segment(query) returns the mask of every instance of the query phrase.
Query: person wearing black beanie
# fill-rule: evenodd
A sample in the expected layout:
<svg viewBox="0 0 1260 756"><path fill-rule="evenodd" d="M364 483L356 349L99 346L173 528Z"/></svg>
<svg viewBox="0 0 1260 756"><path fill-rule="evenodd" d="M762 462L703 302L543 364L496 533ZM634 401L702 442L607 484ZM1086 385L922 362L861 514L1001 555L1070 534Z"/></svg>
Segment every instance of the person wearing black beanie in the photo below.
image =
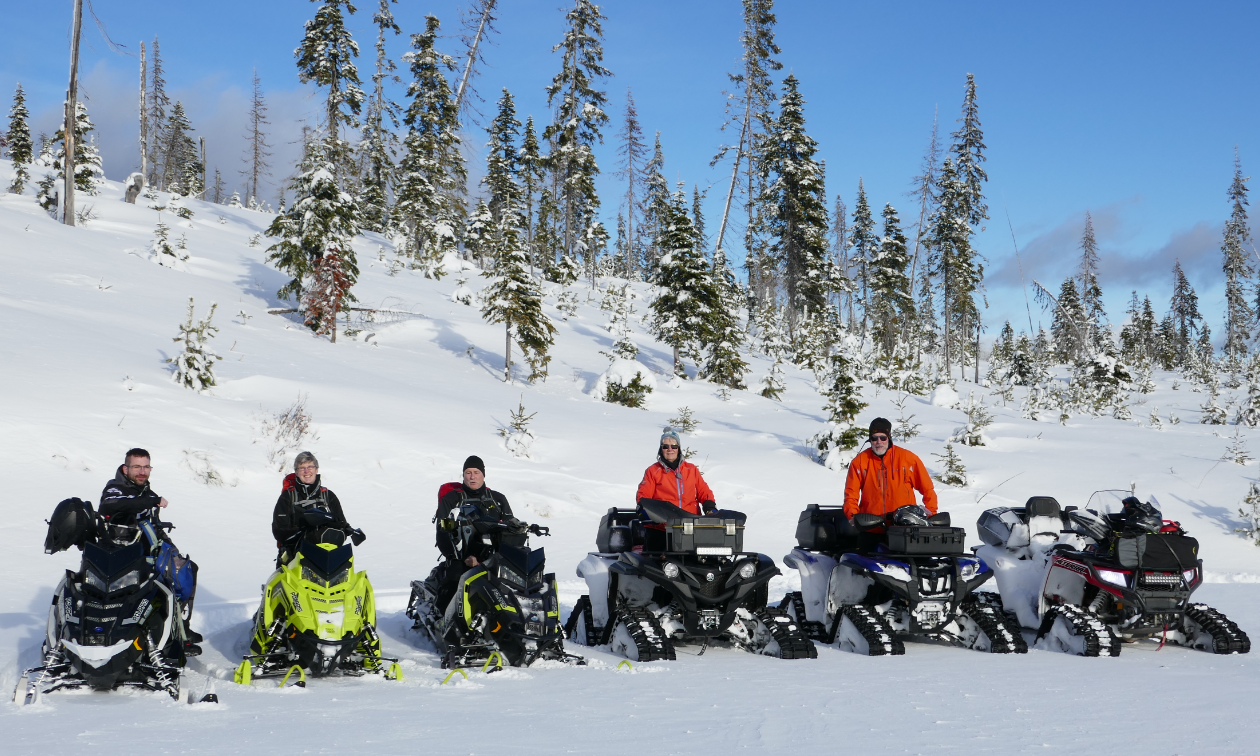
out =
<svg viewBox="0 0 1260 756"><path fill-rule="evenodd" d="M889 419L878 417L870 422L868 439L872 447L858 454L849 465L844 492L844 513L849 518L860 512L886 516L903 506L916 504L915 491L921 494L923 506L934 515L937 510L937 499L930 475L919 457L908 450L894 445L892 437L892 427Z"/></svg>
<svg viewBox="0 0 1260 756"><path fill-rule="evenodd" d="M451 534L444 526L453 511L465 505L474 505L478 510L480 519L496 522L517 522L506 496L485 486L485 463L479 456L469 455L464 462L461 483L442 487L447 492L441 496L434 520L438 525L436 532L436 544L444 558L428 577L440 587L438 591L440 605L445 606L457 589L458 579L467 569L480 565L494 553L494 546L489 539L474 533L463 545L462 554L457 553Z"/></svg>

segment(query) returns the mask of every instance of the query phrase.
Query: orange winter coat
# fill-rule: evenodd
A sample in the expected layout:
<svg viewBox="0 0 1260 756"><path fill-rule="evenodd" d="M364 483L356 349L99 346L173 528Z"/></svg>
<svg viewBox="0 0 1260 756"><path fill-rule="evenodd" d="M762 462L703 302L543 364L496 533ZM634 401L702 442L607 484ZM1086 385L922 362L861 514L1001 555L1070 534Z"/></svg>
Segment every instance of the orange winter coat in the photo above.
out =
<svg viewBox="0 0 1260 756"><path fill-rule="evenodd" d="M896 446L891 446L881 459L870 448L860 453L849 466L844 492L844 514L850 518L859 512L881 515L889 514L902 506L916 504L914 491L918 490L922 496L922 504L934 515L937 511L937 499L931 478L919 457L911 452Z"/></svg>
<svg viewBox="0 0 1260 756"><path fill-rule="evenodd" d="M702 514L701 503L714 500L714 496L695 465L684 460L680 461L677 470L672 470L659 460L646 470L636 494L636 500L651 499L668 502L696 515Z"/></svg>

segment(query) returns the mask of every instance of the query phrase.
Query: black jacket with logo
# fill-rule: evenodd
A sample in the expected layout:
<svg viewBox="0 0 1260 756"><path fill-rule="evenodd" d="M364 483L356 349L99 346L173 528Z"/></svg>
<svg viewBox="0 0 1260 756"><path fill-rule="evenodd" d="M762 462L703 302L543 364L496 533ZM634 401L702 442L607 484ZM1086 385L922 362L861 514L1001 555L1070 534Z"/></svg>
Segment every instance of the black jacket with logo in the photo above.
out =
<svg viewBox="0 0 1260 756"><path fill-rule="evenodd" d="M310 486L302 483L293 472L284 479L282 492L277 500L273 514L272 532L278 543L282 544L308 529L302 519L302 513L312 511L321 511L330 515L333 519L331 527L349 531L350 527L347 522L338 498L334 493L322 486L319 475Z"/></svg>

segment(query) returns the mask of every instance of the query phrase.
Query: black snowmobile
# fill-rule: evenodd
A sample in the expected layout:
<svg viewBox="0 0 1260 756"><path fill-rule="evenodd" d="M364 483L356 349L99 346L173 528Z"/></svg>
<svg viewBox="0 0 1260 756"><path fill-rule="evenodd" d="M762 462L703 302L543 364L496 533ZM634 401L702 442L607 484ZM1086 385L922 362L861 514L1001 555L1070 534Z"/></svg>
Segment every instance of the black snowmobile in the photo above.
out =
<svg viewBox="0 0 1260 756"><path fill-rule="evenodd" d="M993 653L1027 653L1027 646L1016 623L1003 611L999 595L975 590L994 575L983 560L963 555L965 529L950 527L949 513L930 514L919 505L902 507L888 517L859 513L850 521L841 508L809 504L798 520L797 547L783 561L800 572L802 591L787 594L781 605L799 622L811 638L830 644L839 640L841 648L870 656L905 654L903 639L940 642Z"/></svg>
<svg viewBox="0 0 1260 756"><path fill-rule="evenodd" d="M597 536L597 548L579 565L577 575L585 579L590 593L578 599L565 628L568 637L589 646L610 645L612 651L635 661L675 659L675 642L700 642L702 654L714 640L755 652L787 659L817 657L817 650L792 619L779 609L767 606L768 581L781 572L767 555L743 552L744 514L731 511L718 512L711 516L696 516L665 502L643 500L638 509L611 508L602 519Z"/></svg>
<svg viewBox="0 0 1260 756"><path fill-rule="evenodd" d="M1203 575L1197 540L1187 535L1178 523L1163 519L1155 505L1130 496L1122 500L1120 511L1064 509L1050 496L1031 497L1024 508L992 508L981 515L977 524L984 546L976 547L977 554L994 566L1002 597L1023 626L1036 631L1036 647L1085 656L1118 656L1122 642L1148 638L1222 654L1250 652L1249 636L1223 614L1207 605L1190 603L1190 596L1202 583Z"/></svg>
<svg viewBox="0 0 1260 756"><path fill-rule="evenodd" d="M57 553L76 545L83 553L79 571L67 571L55 590L49 614L41 664L22 673L13 698L18 703L34 703L44 694L66 688L88 687L101 691L126 686L165 691L174 698L180 699L181 669L186 662L177 598L160 579L150 557L151 549L141 528L107 523L98 518L89 502L71 498L59 503L50 521L45 546L46 553ZM211 693L201 700L211 702L218 699ZM169 524L156 523L156 527L169 528Z"/></svg>
<svg viewBox="0 0 1260 756"><path fill-rule="evenodd" d="M450 566L440 566L425 580L411 581L412 593L405 613L414 621L413 628L427 636L442 658L442 667L451 669L488 666L528 666L540 658L585 665L583 658L565 652L559 616L559 603L554 573L545 573L545 550L529 548L529 535L548 536L547 527L526 524L512 517L507 523L486 519L475 505L463 505L440 524L450 535L456 552L449 564L462 566L466 547L475 538L487 540L494 545L494 554L481 564L462 573L454 596L447 600L441 594L441 570Z"/></svg>

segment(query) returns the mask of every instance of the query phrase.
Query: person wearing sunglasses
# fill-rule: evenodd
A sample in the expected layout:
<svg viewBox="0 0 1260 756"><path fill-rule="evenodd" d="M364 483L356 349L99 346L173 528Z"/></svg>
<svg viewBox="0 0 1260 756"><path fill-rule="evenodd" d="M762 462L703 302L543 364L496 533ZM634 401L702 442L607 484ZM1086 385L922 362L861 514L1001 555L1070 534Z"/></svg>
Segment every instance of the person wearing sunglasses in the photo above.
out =
<svg viewBox="0 0 1260 756"><path fill-rule="evenodd" d="M660 501L677 506L694 515L708 514L716 510L715 497L695 465L683 459L679 435L671 429L664 432L660 438L657 460L647 468L637 490L636 501L651 500Z"/></svg>
<svg viewBox="0 0 1260 756"><path fill-rule="evenodd" d="M869 425L870 448L859 453L849 466L844 493L844 513L850 519L857 513L868 513L883 516L890 515L900 507L916 504L915 491L922 496L922 505L932 514L937 513L937 499L930 475L919 457L910 451L894 445L891 438L891 422L884 418L875 418Z"/></svg>
<svg viewBox="0 0 1260 756"><path fill-rule="evenodd" d="M179 605L180 631L184 638L184 652L187 657L201 654L202 635L189 628L196 588L197 565L185 555L179 553L168 533L160 524L160 510L169 507L169 502L151 489L149 479L153 468L149 452L142 448L132 448L126 452L124 461L102 492L98 512L111 538L146 539L154 555L155 567L161 579L180 596Z"/></svg>

